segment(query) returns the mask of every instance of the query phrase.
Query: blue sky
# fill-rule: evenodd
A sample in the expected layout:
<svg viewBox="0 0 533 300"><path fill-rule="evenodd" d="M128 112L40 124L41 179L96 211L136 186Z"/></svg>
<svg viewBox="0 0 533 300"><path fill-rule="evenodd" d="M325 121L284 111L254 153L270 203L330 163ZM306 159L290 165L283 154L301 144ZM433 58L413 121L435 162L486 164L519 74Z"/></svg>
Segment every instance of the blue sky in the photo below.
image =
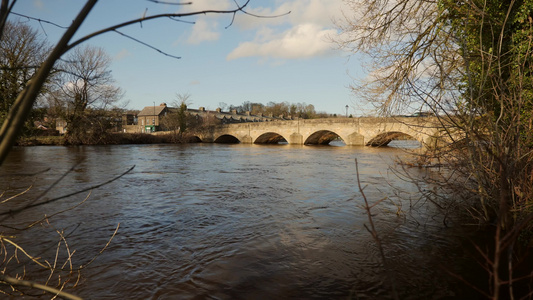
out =
<svg viewBox="0 0 533 300"><path fill-rule="evenodd" d="M170 58L115 33L109 33L90 40L88 44L104 48L113 59L112 73L117 85L125 91L123 100L129 101L128 108L136 109L164 102L171 103L176 100L176 93L187 93L191 95L189 107L196 108L201 106L215 110L221 102L231 105L240 105L245 101L265 103L286 101L292 103L303 102L314 105L316 110L330 113L345 114L347 104L351 115L362 115L362 103L353 97L348 87L356 76L364 76L358 59L335 49L327 37L337 34L332 20L342 16L342 0L251 0L247 12L265 16L280 15L290 11L290 14L276 18L256 18L238 13L231 27L225 29L232 21L232 15L205 15L182 19L196 24L189 24L165 19L143 22L142 26L132 25L121 31L181 59ZM181 6L155 4L146 0L105 0L98 3L82 26L77 37L131 19L139 18L144 14L149 15L210 9L232 9L236 4L231 0L192 0L193 5ZM19 0L14 8L14 12L68 26L82 6L85 1L59 0ZM21 19L45 34L50 42L56 41L65 30L48 24Z"/></svg>

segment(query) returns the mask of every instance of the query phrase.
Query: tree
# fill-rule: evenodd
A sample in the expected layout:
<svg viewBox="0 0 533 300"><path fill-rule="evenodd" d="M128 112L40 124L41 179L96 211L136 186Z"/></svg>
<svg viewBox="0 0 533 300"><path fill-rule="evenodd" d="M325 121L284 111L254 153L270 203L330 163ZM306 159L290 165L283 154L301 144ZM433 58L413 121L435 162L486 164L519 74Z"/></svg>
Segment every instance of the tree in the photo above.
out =
<svg viewBox="0 0 533 300"><path fill-rule="evenodd" d="M61 64L62 74L62 80L56 93L51 94L55 99L56 105L63 108L63 117L67 122L67 142L74 144L95 142L93 138L102 138L111 125L110 118L106 111L120 99L122 95L121 88L115 87L110 69L111 59L102 48L85 46L74 49L71 55L69 55L65 63Z"/></svg>
<svg viewBox="0 0 533 300"><path fill-rule="evenodd" d="M287 115L289 111L289 104L286 102L282 102L278 103L274 102L270 101L272 102L268 102L265 109L265 113L270 114L272 114L272 116L277 117L281 115Z"/></svg>
<svg viewBox="0 0 533 300"><path fill-rule="evenodd" d="M314 106L311 104L307 105L306 103L298 103L297 106L296 114L300 117L304 119L311 119L316 117L316 112Z"/></svg>
<svg viewBox="0 0 533 300"><path fill-rule="evenodd" d="M186 131L188 126L187 121L187 107L190 103L190 99L191 95L187 93L185 94L178 94L176 95L177 101L175 102L177 109L176 114L176 118L180 135L181 135Z"/></svg>
<svg viewBox="0 0 533 300"><path fill-rule="evenodd" d="M447 20L443 19L442 10L436 1L399 0L396 5L386 5L379 1L369 0L344 0L345 4L355 13L345 14L344 19L336 21L342 34L335 40L339 47L354 52L363 53L372 58L368 67L368 78L355 84L351 89L354 93L376 105L377 110L384 114L398 113L407 109L418 110L425 106L429 109L447 108L446 97L439 93L456 91L457 84L455 79L459 70L460 58L456 41L449 29Z"/></svg>
<svg viewBox="0 0 533 300"><path fill-rule="evenodd" d="M218 105L221 110L224 111L228 108L228 104L224 102L219 102L219 104Z"/></svg>
<svg viewBox="0 0 533 300"><path fill-rule="evenodd" d="M476 0L456 1L446 0L426 1L398 0L393 3L374 0L344 0L353 13L336 22L342 33L336 40L339 47L370 56L369 80L356 83L352 89L361 97L372 101L383 114L401 113L406 110L430 110L436 114L443 127L440 146L432 149L426 158L437 157L454 171L451 177L441 179L439 192L426 194L427 198L442 199L438 193L447 193L452 199L461 195L468 210L484 224L494 224L494 243L491 251L484 253L493 284L485 294L495 299L503 295L503 286L513 297L513 267L517 260L517 236L526 241L531 241L533 193L533 154L532 110L533 106L533 1L484 1ZM508 266L506 273L501 270L503 262ZM469 199L477 199L476 203L470 204Z"/></svg>
<svg viewBox="0 0 533 300"><path fill-rule="evenodd" d="M40 38L38 32L26 24L8 21L5 25L2 39L0 41L0 121L3 122L13 104L17 96L35 73L39 66L45 58L49 48L46 42Z"/></svg>
<svg viewBox="0 0 533 300"><path fill-rule="evenodd" d="M291 104L289 110L290 115L296 115L297 113L298 108L296 104Z"/></svg>
<svg viewBox="0 0 533 300"><path fill-rule="evenodd" d="M236 106L230 106L230 110L235 110L239 113L243 113L248 111L252 114L256 115L260 113L265 114L270 114L275 117L284 116L288 116L297 117L305 119L309 119L318 117L318 116L313 105L304 103L294 103L290 104L287 102L269 102L265 105L258 103L248 101L244 101L242 105ZM321 114L322 117L327 117L327 114Z"/></svg>
<svg viewBox="0 0 533 300"><path fill-rule="evenodd" d="M33 75L45 57L47 48L46 42L40 39L38 32L26 24L20 23L15 23L10 21L6 23L2 40L0 40L0 97L1 105L0 110L6 114L14 102L18 94L23 90L24 86Z"/></svg>
<svg viewBox="0 0 533 300"><path fill-rule="evenodd" d="M174 100L173 107L169 109L169 113L162 117L161 121L161 125L163 128L163 130L172 131L171 140L173 142L182 142L187 141L187 137L184 136L184 134L189 128L198 126L196 118L195 118L188 114L187 108L190 103L190 99L191 95L187 93L183 94L177 93L175 102Z"/></svg>

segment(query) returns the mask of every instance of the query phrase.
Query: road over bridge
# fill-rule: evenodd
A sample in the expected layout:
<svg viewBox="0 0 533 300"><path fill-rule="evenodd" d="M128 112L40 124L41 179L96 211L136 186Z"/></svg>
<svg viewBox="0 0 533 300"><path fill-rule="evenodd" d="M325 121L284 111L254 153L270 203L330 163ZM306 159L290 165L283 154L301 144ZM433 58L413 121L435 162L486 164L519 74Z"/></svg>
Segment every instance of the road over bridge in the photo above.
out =
<svg viewBox="0 0 533 300"><path fill-rule="evenodd" d="M201 142L274 144L284 142L297 145L328 144L332 141L340 138L347 145L383 146L396 139L414 139L425 145L434 142L440 127L436 117L399 117L383 118L361 117L359 118L336 118L314 119L304 119L285 121L259 122L240 123L215 126L196 132L192 132Z"/></svg>

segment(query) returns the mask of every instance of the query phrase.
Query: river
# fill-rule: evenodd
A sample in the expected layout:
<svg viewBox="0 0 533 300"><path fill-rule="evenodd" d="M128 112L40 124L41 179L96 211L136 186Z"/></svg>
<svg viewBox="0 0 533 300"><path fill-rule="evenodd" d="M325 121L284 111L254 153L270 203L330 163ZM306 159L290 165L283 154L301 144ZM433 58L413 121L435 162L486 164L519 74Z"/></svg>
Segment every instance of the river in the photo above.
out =
<svg viewBox="0 0 533 300"><path fill-rule="evenodd" d="M22 202L35 199L54 183L54 187L37 201L43 201L108 181L134 166L133 170L118 180L93 190L84 204L18 234L17 240L27 251L53 262L59 238L56 230L64 231L74 267L86 264L106 243L120 222L119 230L107 249L82 271L77 287L66 286L65 290L89 299L387 299L394 285L402 299L425 299L468 298L463 287L442 269L447 268L458 271L464 255L456 238L457 230L443 225L441 215L430 205L416 206L419 193L417 187L394 176L395 158L405 156L405 150L394 148L273 145L210 144L160 145L85 146L77 147L20 147L14 149L0 170L2 189L8 191L4 196L19 192L33 185L30 191L16 199L3 204L3 212L20 206ZM76 205L90 193L86 192L53 203L33 208L3 220L2 225L21 227L43 217ZM363 208L363 199L357 187L355 159L359 162L359 174L370 203L389 197L372 209L387 261L385 271L375 242L364 226L370 224ZM430 176L433 170L411 168L413 176ZM30 279L42 282L47 278L31 278L36 275L29 262L25 268ZM4 261L3 266L21 273L22 267ZM67 253L63 245L60 253Z"/></svg>

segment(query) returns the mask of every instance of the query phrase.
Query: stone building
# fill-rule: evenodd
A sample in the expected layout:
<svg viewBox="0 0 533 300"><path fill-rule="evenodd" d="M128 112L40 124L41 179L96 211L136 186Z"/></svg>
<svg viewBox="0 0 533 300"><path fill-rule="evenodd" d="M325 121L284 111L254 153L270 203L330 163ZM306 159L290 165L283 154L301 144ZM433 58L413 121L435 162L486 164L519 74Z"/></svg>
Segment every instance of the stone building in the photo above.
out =
<svg viewBox="0 0 533 300"><path fill-rule="evenodd" d="M141 111L137 116L137 124L139 127L141 132L146 133L150 133L158 131L160 128L160 119L168 113L168 108L166 103L162 103L158 106L150 106L144 107Z"/></svg>

